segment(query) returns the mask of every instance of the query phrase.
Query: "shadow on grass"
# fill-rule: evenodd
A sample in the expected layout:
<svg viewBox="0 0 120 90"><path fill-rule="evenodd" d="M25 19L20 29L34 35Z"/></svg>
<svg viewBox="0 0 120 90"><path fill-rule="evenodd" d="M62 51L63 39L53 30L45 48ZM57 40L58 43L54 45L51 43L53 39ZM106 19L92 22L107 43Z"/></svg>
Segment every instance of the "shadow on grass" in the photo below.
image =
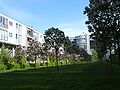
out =
<svg viewBox="0 0 120 90"><path fill-rule="evenodd" d="M38 90L119 90L120 86L119 87L120 79L120 73L118 71L120 67L118 66L116 67L115 65L115 69L116 71L112 74L111 75L110 69L108 65L96 62L87 62L89 63L79 64L75 64L69 65L59 66L59 74L57 71L56 67L49 67L33 69L23 70L18 70L10 72L0 73L0 90Z"/></svg>

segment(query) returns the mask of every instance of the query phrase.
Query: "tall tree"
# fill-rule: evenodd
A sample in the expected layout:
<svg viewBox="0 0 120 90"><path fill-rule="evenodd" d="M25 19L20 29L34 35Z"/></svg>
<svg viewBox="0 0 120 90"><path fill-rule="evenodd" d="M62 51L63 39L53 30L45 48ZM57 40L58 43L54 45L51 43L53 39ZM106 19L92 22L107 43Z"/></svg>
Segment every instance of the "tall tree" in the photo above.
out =
<svg viewBox="0 0 120 90"><path fill-rule="evenodd" d="M98 52L99 50L98 55L100 51L101 53L102 51L102 57L107 51L108 48L111 52L111 48L113 44L115 45L117 44L118 51L118 55L119 61L120 63L120 47L119 43L120 33L120 1L118 0L89 0L89 6L85 7L84 15L85 14L87 14L88 18L88 21L86 21L86 24L88 24L89 33L90 31L92 34L92 38L93 36L96 42L96 47Z"/></svg>
<svg viewBox="0 0 120 90"><path fill-rule="evenodd" d="M60 30L57 28L51 27L53 28L49 28L49 29L45 31L44 38L47 45L51 47L55 48L56 59L57 63L57 70L59 70L58 67L58 58L59 48L63 46L65 42L65 37L64 32Z"/></svg>

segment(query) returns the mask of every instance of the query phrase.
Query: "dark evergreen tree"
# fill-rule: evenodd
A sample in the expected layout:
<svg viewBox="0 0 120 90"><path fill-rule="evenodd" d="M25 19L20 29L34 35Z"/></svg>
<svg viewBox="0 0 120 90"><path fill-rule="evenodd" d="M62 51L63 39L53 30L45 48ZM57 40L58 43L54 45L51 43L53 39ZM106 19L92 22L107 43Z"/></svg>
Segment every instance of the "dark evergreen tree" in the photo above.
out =
<svg viewBox="0 0 120 90"><path fill-rule="evenodd" d="M88 21L86 21L86 24L88 24L88 28L91 33L92 38L94 38L96 42L96 49L98 53L99 56L100 54L100 57L103 57L107 51L109 49L111 53L111 49L114 44L114 47L117 43L118 53L118 57L120 62L120 47L119 43L120 33L120 1L118 0L89 0L89 6L85 7L84 15L85 13L88 17Z"/></svg>

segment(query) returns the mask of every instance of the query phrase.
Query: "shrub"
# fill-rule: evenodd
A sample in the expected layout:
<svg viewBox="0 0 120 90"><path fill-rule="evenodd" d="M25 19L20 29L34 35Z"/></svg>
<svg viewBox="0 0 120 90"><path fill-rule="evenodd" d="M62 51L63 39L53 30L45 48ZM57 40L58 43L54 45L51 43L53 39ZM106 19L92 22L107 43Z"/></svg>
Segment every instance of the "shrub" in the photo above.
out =
<svg viewBox="0 0 120 90"><path fill-rule="evenodd" d="M8 67L3 64L0 64L0 70L6 70L7 68Z"/></svg>
<svg viewBox="0 0 120 90"><path fill-rule="evenodd" d="M20 68L25 68L25 64L27 63L27 60L25 56L19 55L20 56L16 56L15 58L17 61L17 62L20 66Z"/></svg>
<svg viewBox="0 0 120 90"><path fill-rule="evenodd" d="M19 69L20 67L20 65L16 63L15 63L11 65L11 68L14 69Z"/></svg>
<svg viewBox="0 0 120 90"><path fill-rule="evenodd" d="M114 54L110 56L112 60L112 63L115 64L119 64L118 58L116 57L119 57L115 54Z"/></svg>
<svg viewBox="0 0 120 90"><path fill-rule="evenodd" d="M24 68L29 68L31 66L29 64L25 63L23 64Z"/></svg>
<svg viewBox="0 0 120 90"><path fill-rule="evenodd" d="M2 46L0 54L0 63L1 63L7 66L10 56L9 51L3 46Z"/></svg>
<svg viewBox="0 0 120 90"><path fill-rule="evenodd" d="M14 58L9 58L7 65L7 69L10 69L14 67L14 64L17 64L17 60Z"/></svg>
<svg viewBox="0 0 120 90"><path fill-rule="evenodd" d="M44 66L44 64L42 63L40 63L40 66Z"/></svg>
<svg viewBox="0 0 120 90"><path fill-rule="evenodd" d="M96 50L95 49L92 53L92 58L91 56L92 61L94 61L98 60L98 58Z"/></svg>

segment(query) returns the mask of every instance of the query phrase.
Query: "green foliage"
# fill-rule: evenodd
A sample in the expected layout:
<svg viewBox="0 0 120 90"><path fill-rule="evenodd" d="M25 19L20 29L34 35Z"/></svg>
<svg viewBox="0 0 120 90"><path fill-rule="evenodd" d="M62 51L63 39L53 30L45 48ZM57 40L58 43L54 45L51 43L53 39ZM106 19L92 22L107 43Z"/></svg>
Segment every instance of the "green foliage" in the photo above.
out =
<svg viewBox="0 0 120 90"><path fill-rule="evenodd" d="M94 61L98 60L98 56L96 50L93 50L92 55L92 59L91 57L92 61Z"/></svg>
<svg viewBox="0 0 120 90"><path fill-rule="evenodd" d="M25 63L26 65L27 61L26 57L22 56L17 56L19 57L16 57L18 65L19 63L21 68L25 68Z"/></svg>
<svg viewBox="0 0 120 90"><path fill-rule="evenodd" d="M27 63L24 63L24 67L25 69L30 67L31 66Z"/></svg>
<svg viewBox="0 0 120 90"><path fill-rule="evenodd" d="M49 29L45 31L44 38L47 45L54 48L55 50L51 53L54 54L55 54L56 59L56 63L57 69L58 71L58 66L59 62L58 64L58 58L59 48L63 46L65 43L65 37L64 32L60 30L57 28L52 27L52 28ZM45 64L48 65L48 63Z"/></svg>
<svg viewBox="0 0 120 90"><path fill-rule="evenodd" d="M20 69L20 64L14 63L11 65L11 69Z"/></svg>
<svg viewBox="0 0 120 90"><path fill-rule="evenodd" d="M88 17L88 21L84 22L88 25L88 29L91 34L91 36L95 41L96 45L96 49L98 53L98 57L101 58L107 53L107 50L116 45L118 46L117 48L119 49L118 52L118 57L120 62L120 49L119 45L120 46L119 40L120 38L120 22L119 24L120 16L120 1L118 0L90 0L89 3L90 4L86 7L85 8L84 15L85 13Z"/></svg>
<svg viewBox="0 0 120 90"><path fill-rule="evenodd" d="M2 46L0 54L0 63L7 65L10 57L10 55L7 49L3 46Z"/></svg>
<svg viewBox="0 0 120 90"><path fill-rule="evenodd" d="M114 64L118 64L119 60L118 62L118 56L116 54L112 54L111 57L113 65Z"/></svg>
<svg viewBox="0 0 120 90"><path fill-rule="evenodd" d="M14 67L14 64L17 64L17 60L14 58L9 58L7 66L7 69L10 69Z"/></svg>
<svg viewBox="0 0 120 90"><path fill-rule="evenodd" d="M57 28L52 27L52 28L49 29L45 31L45 36L44 37L46 44L50 46L54 46L56 44L58 46L62 46L65 42L65 37L64 32L60 30Z"/></svg>
<svg viewBox="0 0 120 90"><path fill-rule="evenodd" d="M15 55L14 59L16 59L16 63L20 65L20 68L25 68L27 66L29 65L26 65L27 61L27 59L25 55L23 55L27 52L24 51L23 53L23 49L22 46L17 46L15 51Z"/></svg>
<svg viewBox="0 0 120 90"><path fill-rule="evenodd" d="M6 70L7 68L7 66L3 64L0 64L0 70Z"/></svg>

